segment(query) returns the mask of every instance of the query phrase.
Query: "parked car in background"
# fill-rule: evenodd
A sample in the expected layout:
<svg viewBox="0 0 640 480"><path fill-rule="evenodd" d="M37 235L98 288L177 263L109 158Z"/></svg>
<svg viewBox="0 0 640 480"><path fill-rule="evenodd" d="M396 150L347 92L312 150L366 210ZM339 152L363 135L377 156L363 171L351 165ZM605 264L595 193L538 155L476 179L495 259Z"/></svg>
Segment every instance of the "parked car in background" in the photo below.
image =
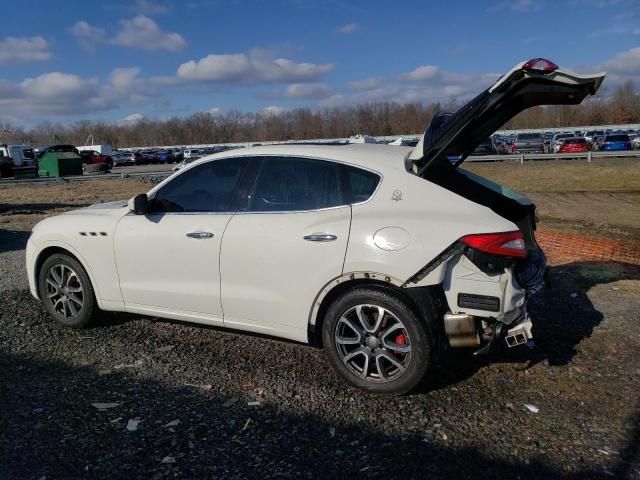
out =
<svg viewBox="0 0 640 480"><path fill-rule="evenodd" d="M166 150L160 150L156 152L157 163L164 163L168 164L173 163L175 162L175 158L173 154L170 152Z"/></svg>
<svg viewBox="0 0 640 480"><path fill-rule="evenodd" d="M472 153L472 155L493 155L497 154L497 150L491 137L489 137L481 142Z"/></svg>
<svg viewBox="0 0 640 480"><path fill-rule="evenodd" d="M88 326L102 310L128 312L266 334L322 347L331 365L350 384L372 392L402 394L416 387L448 348L473 348L477 354L486 354L502 344L512 347L528 343L533 337L527 303L543 286L547 259L535 239L536 209L530 200L458 167L480 142L523 109L544 104L577 104L598 90L605 75L578 75L561 69L545 59L522 62L442 123L442 112L435 116L415 148L366 144L336 146L280 145L241 149L205 157L130 200L100 204L40 221L34 228L26 246L26 266L31 294L40 299L54 321L73 328ZM450 155L460 158L454 166L448 161Z"/></svg>
<svg viewBox="0 0 640 480"><path fill-rule="evenodd" d="M198 157L202 155L202 151L199 149L185 149L184 154L184 159L190 158L193 157Z"/></svg>
<svg viewBox="0 0 640 480"><path fill-rule="evenodd" d="M542 134L538 133L521 133L516 136L511 153L545 153L545 148Z"/></svg>
<svg viewBox="0 0 640 480"><path fill-rule="evenodd" d="M35 166L36 162L34 151L31 146L25 145L14 145L0 144L0 156L10 160L12 167L30 167Z"/></svg>
<svg viewBox="0 0 640 480"><path fill-rule="evenodd" d="M575 138L575 135L572 133L559 133L554 135L550 144L551 150L549 151L555 153L559 152L560 147L565 139L571 138Z"/></svg>
<svg viewBox="0 0 640 480"><path fill-rule="evenodd" d="M600 130L589 130L591 131L587 131L584 135L584 137L591 145L595 144L597 137L601 137L604 136L604 131Z"/></svg>
<svg viewBox="0 0 640 480"><path fill-rule="evenodd" d="M96 151L92 150L83 150L79 152L82 159L83 164L105 164L107 169L111 169L114 163L111 156L102 154Z"/></svg>
<svg viewBox="0 0 640 480"><path fill-rule="evenodd" d="M4 151L0 151L0 178L9 177L13 175L13 166L12 161L10 157L6 156Z"/></svg>
<svg viewBox="0 0 640 480"><path fill-rule="evenodd" d="M130 165L133 163L131 154L127 152L119 152L117 151L112 153L111 157L113 161L113 166L121 166Z"/></svg>
<svg viewBox="0 0 640 480"><path fill-rule="evenodd" d="M172 148L168 150L173 154L176 163L181 162L184 158L184 154L182 148Z"/></svg>
<svg viewBox="0 0 640 480"><path fill-rule="evenodd" d="M132 164L135 165L141 165L145 163L143 155L138 151L135 151L130 153L130 159Z"/></svg>
<svg viewBox="0 0 640 480"><path fill-rule="evenodd" d="M147 150L143 150L139 153L142 155L142 159L144 164L154 164L158 163L158 159L157 152L156 150L149 149Z"/></svg>
<svg viewBox="0 0 640 480"><path fill-rule="evenodd" d="M602 141L599 145L599 149L603 151L623 151L632 149L631 143L627 134L614 134L604 136Z"/></svg>
<svg viewBox="0 0 640 480"><path fill-rule="evenodd" d="M189 164L194 162L194 161L198 160L203 157L198 156L194 156L192 157L185 158L171 169L173 170L171 171L177 171L183 168Z"/></svg>
<svg viewBox="0 0 640 480"><path fill-rule="evenodd" d="M587 152L591 150L591 145L587 142L585 138L581 137L565 138L558 149L558 153L578 153Z"/></svg>

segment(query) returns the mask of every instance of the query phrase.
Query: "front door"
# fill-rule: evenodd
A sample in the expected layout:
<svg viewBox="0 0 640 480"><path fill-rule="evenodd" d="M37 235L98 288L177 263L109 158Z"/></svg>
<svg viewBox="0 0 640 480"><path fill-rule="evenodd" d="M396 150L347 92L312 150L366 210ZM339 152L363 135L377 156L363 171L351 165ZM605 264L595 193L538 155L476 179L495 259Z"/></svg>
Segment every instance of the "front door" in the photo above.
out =
<svg viewBox="0 0 640 480"><path fill-rule="evenodd" d="M178 174L151 196L150 211L147 215L128 214L119 222L115 235L115 253L123 298L128 311L215 323L221 323L223 318L220 297L220 279L219 256L223 233L233 214L230 210L234 193L248 161L245 157L211 161L188 169Z"/></svg>

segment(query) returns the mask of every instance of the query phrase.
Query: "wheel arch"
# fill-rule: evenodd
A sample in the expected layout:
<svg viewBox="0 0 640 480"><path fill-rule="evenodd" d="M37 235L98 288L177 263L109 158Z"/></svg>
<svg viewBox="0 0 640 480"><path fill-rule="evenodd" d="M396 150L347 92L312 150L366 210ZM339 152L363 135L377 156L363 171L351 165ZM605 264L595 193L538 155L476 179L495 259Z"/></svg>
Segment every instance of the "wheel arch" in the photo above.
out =
<svg viewBox="0 0 640 480"><path fill-rule="evenodd" d="M39 281L39 277L42 266L47 258L55 254L65 254L70 256L82 266L88 276L97 301L100 303L96 281L91 270L88 266L86 262L78 252L68 245L57 243L52 243L41 249L37 255L34 265L34 276L36 291L41 298Z"/></svg>
<svg viewBox="0 0 640 480"><path fill-rule="evenodd" d="M388 292L397 297L413 310L426 325L436 342L439 337L438 332L437 312L439 311L440 294L441 286L433 286L406 288L400 287L405 283L397 278L374 272L352 272L341 276L328 283L316 297L310 313L308 325L308 341L310 345L322 347L322 330L325 314L336 298L352 289L365 287Z"/></svg>

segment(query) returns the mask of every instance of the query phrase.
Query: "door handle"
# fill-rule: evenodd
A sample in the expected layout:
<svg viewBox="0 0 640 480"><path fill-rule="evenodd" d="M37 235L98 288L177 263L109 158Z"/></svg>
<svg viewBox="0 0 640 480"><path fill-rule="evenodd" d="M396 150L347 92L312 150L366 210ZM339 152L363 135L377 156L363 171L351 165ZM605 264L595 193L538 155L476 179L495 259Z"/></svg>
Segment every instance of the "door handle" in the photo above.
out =
<svg viewBox="0 0 640 480"><path fill-rule="evenodd" d="M214 234L210 232L196 231L192 232L188 232L186 235L187 237L192 238L200 239L213 238Z"/></svg>
<svg viewBox="0 0 640 480"><path fill-rule="evenodd" d="M337 236L332 234L318 233L314 234L304 235L303 240L318 242L326 242L333 241L337 240Z"/></svg>

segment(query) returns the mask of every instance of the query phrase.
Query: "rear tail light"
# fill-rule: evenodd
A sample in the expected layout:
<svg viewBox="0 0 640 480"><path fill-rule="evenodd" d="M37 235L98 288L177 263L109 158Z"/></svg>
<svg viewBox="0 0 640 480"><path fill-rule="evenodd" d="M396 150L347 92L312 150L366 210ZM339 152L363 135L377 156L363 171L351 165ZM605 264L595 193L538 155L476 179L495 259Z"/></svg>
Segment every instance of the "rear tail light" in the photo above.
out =
<svg viewBox="0 0 640 480"><path fill-rule="evenodd" d="M460 239L464 244L477 250L488 254L524 258L526 257L525 243L521 231L508 232L481 234L474 234L465 236Z"/></svg>
<svg viewBox="0 0 640 480"><path fill-rule="evenodd" d="M535 58L530 60L523 65L523 70L536 72L543 73L551 73L556 71L560 67L547 59L541 58Z"/></svg>

